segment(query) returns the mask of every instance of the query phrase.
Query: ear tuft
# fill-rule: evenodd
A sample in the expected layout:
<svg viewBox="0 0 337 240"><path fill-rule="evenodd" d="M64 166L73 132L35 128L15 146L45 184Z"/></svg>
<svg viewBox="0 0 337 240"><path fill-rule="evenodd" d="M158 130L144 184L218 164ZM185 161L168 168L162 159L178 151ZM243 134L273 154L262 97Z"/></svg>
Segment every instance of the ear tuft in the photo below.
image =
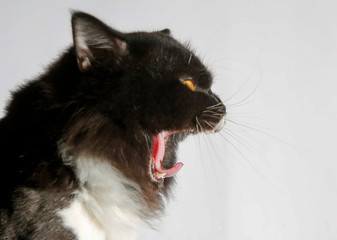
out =
<svg viewBox="0 0 337 240"><path fill-rule="evenodd" d="M96 18L92 16L82 12L75 12L72 16L72 24L74 45L76 50L78 64L80 71L85 71L90 70L95 64L99 59L99 64L104 63L104 60L110 59L120 59L120 57L126 53L127 49L127 44L123 37L123 34L119 32L112 29Z"/></svg>

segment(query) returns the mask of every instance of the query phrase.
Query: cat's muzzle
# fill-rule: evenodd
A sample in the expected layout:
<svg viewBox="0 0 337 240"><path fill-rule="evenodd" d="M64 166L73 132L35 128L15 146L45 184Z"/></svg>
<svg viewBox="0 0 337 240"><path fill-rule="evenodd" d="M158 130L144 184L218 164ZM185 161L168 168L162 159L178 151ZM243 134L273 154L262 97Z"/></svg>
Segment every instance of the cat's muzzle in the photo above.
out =
<svg viewBox="0 0 337 240"><path fill-rule="evenodd" d="M198 133L202 132L207 133L215 133L220 131L223 127L225 123L226 108L224 104L221 102L219 102L215 104L208 107L202 112L200 116L195 118L195 124L196 132Z"/></svg>
<svg viewBox="0 0 337 240"><path fill-rule="evenodd" d="M215 126L212 130L212 133L215 133L221 131L221 130L225 124L225 116L223 116L220 120Z"/></svg>

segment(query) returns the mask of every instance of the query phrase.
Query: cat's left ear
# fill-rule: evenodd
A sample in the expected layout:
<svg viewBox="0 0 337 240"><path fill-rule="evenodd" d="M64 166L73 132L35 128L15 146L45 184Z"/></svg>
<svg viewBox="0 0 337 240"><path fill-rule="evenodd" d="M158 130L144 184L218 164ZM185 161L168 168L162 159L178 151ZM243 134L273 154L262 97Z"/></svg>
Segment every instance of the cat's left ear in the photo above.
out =
<svg viewBox="0 0 337 240"><path fill-rule="evenodd" d="M73 39L77 57L78 66L81 72L89 71L96 67L104 67L107 63L111 67L115 67L112 65L117 65L120 60L127 52L128 45L123 37L123 34L112 29L96 18L85 13L79 12L75 12L72 16Z"/></svg>

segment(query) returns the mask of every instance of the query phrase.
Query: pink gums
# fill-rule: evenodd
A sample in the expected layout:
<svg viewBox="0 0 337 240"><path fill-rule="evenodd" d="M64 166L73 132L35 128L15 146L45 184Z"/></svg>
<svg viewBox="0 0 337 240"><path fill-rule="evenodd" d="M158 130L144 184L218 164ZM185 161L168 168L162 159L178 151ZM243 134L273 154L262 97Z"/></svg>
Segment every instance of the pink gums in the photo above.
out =
<svg viewBox="0 0 337 240"><path fill-rule="evenodd" d="M165 154L165 146L166 138L173 133L169 132L163 131L158 134L154 137L153 154L154 163L155 171L159 173L163 173L166 175L163 177L171 177L178 173L181 168L183 167L183 163L179 162L175 164L172 168L168 169L164 169L162 166L162 162Z"/></svg>

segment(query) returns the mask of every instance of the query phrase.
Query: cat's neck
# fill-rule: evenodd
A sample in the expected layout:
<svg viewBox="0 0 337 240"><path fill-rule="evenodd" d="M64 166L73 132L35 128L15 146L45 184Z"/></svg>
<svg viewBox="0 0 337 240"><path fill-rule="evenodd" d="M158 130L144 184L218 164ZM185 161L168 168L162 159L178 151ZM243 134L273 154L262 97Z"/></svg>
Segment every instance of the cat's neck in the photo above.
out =
<svg viewBox="0 0 337 240"><path fill-rule="evenodd" d="M110 240L137 239L134 231L137 226L146 224L142 219L142 213L144 207L140 193L140 187L123 176L124 175L106 161L86 156L82 156L70 161L75 165L76 172L80 187L73 201L69 207L59 212L65 226L71 229L78 239L112 239Z"/></svg>

